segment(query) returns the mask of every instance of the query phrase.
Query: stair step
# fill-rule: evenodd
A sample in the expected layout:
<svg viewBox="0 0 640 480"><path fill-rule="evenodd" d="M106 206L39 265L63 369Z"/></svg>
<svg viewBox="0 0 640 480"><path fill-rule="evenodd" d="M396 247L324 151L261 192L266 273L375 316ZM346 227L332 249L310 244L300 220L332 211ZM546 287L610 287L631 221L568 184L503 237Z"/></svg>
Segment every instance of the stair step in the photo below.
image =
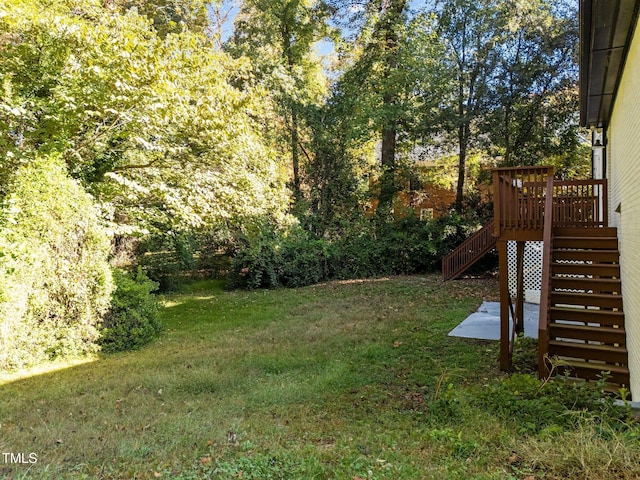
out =
<svg viewBox="0 0 640 480"><path fill-rule="evenodd" d="M617 237L617 229L614 227L596 227L592 228L576 227L557 227L553 229L554 237L570 236L568 237L581 236L586 236L593 237L598 236L613 237Z"/></svg>
<svg viewBox="0 0 640 480"><path fill-rule="evenodd" d="M620 311L603 310L580 308L573 308L552 306L549 310L550 318L551 322L564 321L571 321L582 322L590 324L597 324L608 327L612 327L616 326L621 327L624 325L624 314Z"/></svg>
<svg viewBox="0 0 640 480"><path fill-rule="evenodd" d="M611 277L620 278L620 269L619 264L608 264L586 263L561 263L553 262L551 265L551 271L553 275L562 274L589 275L595 277Z"/></svg>
<svg viewBox="0 0 640 480"><path fill-rule="evenodd" d="M553 248L552 259L555 263L559 260L578 261L582 261L600 263L600 262L607 263L618 263L619 259L619 252L617 249L613 250L579 250L559 249Z"/></svg>
<svg viewBox="0 0 640 480"><path fill-rule="evenodd" d="M550 323L548 326L549 335L551 339L563 338L568 339L575 339L587 341L599 341L606 344L617 344L623 347L626 343L626 333L624 328L618 328L598 326L582 325L558 323Z"/></svg>
<svg viewBox="0 0 640 480"><path fill-rule="evenodd" d="M565 289L580 290L607 293L621 293L621 283L620 279L583 278L573 277L553 276L551 279L551 289Z"/></svg>
<svg viewBox="0 0 640 480"><path fill-rule="evenodd" d="M622 309L622 296L613 294L578 293L554 291L550 293L551 306L561 304L568 305L589 306L612 309Z"/></svg>
<svg viewBox="0 0 640 480"><path fill-rule="evenodd" d="M556 340L550 340L548 350L549 354L564 357L602 361L614 364L626 364L628 356L626 348L607 345L599 345L584 343Z"/></svg>
<svg viewBox="0 0 640 480"><path fill-rule="evenodd" d="M588 380L596 380L600 378L602 372L609 372L608 381L617 383L619 385L629 386L629 371L628 367L608 364L604 363L590 362L566 359L570 367L562 367L558 368L559 373L565 370L569 371L571 375Z"/></svg>
<svg viewBox="0 0 640 480"><path fill-rule="evenodd" d="M556 371L560 373L567 372L570 376L590 380L599 379L602 371L611 372L606 381L629 387L628 357L622 300L617 232L615 228L563 228L554 228L553 249L551 253L548 332L548 354L560 360Z"/></svg>
<svg viewBox="0 0 640 480"><path fill-rule="evenodd" d="M595 249L606 250L614 250L618 248L618 242L616 237L611 238L609 237L554 237L553 242L553 247L556 249L586 249L591 250Z"/></svg>

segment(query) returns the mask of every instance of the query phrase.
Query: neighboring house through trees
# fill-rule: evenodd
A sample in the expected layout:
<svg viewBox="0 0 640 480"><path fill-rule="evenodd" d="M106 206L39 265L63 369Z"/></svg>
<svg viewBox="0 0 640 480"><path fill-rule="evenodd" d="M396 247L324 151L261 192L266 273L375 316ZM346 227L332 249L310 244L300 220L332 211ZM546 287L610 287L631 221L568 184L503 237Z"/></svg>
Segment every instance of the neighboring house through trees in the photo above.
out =
<svg viewBox="0 0 640 480"><path fill-rule="evenodd" d="M393 200L392 207L394 218L404 218L412 214L423 221L433 220L448 212L455 202L456 196L455 183L448 184L441 184L431 179L437 178L439 173L446 175L442 166L432 161L418 161L412 160L410 169L404 170L400 169L396 172L395 181L398 191ZM373 197L366 209L366 215L371 216L376 210L379 203L378 195L380 190L379 180L372 177L369 180L369 190L373 193Z"/></svg>

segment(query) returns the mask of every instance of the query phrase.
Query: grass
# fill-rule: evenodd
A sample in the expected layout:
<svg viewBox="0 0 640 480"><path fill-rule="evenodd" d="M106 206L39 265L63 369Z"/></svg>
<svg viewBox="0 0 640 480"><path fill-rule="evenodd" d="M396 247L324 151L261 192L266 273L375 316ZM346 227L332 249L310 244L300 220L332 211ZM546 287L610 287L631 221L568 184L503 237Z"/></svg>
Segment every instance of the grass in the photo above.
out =
<svg viewBox="0 0 640 480"><path fill-rule="evenodd" d="M444 284L434 275L332 283L288 290L225 292L220 282L197 282L164 299L165 335L142 350L100 357L95 361L25 378L6 379L0 386L0 477L16 479L137 478L219 479L431 479L638 478L640 474L640 433L627 419L604 409L593 415L581 410L560 421L548 414L543 426L519 423L508 412L523 405L520 390L540 387L528 377L516 377L503 389L505 375L497 371L498 343L447 337L447 333L485 299L495 299L497 286L493 280L464 280Z"/></svg>

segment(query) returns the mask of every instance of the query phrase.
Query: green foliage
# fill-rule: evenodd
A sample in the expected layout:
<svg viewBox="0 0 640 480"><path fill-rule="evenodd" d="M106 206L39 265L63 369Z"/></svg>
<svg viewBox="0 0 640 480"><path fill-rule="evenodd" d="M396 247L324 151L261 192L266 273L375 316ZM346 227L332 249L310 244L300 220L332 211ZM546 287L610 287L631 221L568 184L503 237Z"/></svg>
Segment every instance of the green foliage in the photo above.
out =
<svg viewBox="0 0 640 480"><path fill-rule="evenodd" d="M207 13L207 2L203 0L114 0L115 3L124 9L130 9L135 8L140 14L149 18L152 22L154 28L162 38L171 33L179 33L187 29L204 32L209 25Z"/></svg>
<svg viewBox="0 0 640 480"><path fill-rule="evenodd" d="M250 217L279 214L286 206L285 180L271 145L262 135L260 120L263 110L264 88L250 81L251 69L244 59L234 60L216 49L207 35L178 26L179 33L163 36L135 9L110 9L90 0L74 2L13 1L0 5L0 28L8 39L0 59L0 154L8 160L0 167L0 190L18 164L30 161L38 152L57 152L66 160L71 176L80 180L96 197L114 228L124 233L205 228L219 224L237 226ZM169 16L202 12L203 2L178 3L166 0L144 3L151 17L156 10ZM182 14L175 9L184 7Z"/></svg>
<svg viewBox="0 0 640 480"><path fill-rule="evenodd" d="M242 3L235 21L235 32L225 48L235 57L244 57L250 60L256 80L267 85L269 94L266 100L271 112L263 117L266 135L274 137L275 147L283 157L290 157L292 178L290 183L294 205L302 201L301 178L302 153L309 157L305 147L308 122L304 114L307 106L319 104L326 89L326 81L320 61L314 53L314 44L328 33L329 28L326 22L327 13L322 2L317 0L247 0Z"/></svg>
<svg viewBox="0 0 640 480"><path fill-rule="evenodd" d="M196 255L198 247L195 234L187 232L168 232L164 234L147 235L139 244L136 253L138 264L153 281L158 282L159 286L162 291L174 290L184 278L185 274L194 270L196 266Z"/></svg>
<svg viewBox="0 0 640 480"><path fill-rule="evenodd" d="M397 222L363 218L334 238L320 237L295 225L284 230L268 228L246 241L246 247L239 250L232 262L230 286L235 287L257 288L290 287L306 285L334 279L361 278L384 275L432 272L440 268L441 258L478 226L477 220L465 220L456 214L428 222L422 222L412 216Z"/></svg>
<svg viewBox="0 0 640 480"><path fill-rule="evenodd" d="M230 283L230 287L263 288L270 288L282 286L301 286L319 282L328 278L329 274L327 266L329 244L326 240L316 239L309 233L296 226L284 231L268 227L248 241L246 248L241 249L233 259Z"/></svg>
<svg viewBox="0 0 640 480"><path fill-rule="evenodd" d="M96 350L94 343L98 336L96 325L107 310L112 289L112 279L108 261L110 247L108 234L99 223L97 210L91 197L73 180L68 177L64 166L57 157L39 157L18 170L2 208L3 223L0 227L0 251L12 253L0 258L0 344L0 369L17 368L60 356L80 354Z"/></svg>
<svg viewBox="0 0 640 480"><path fill-rule="evenodd" d="M587 163L588 156L581 145L575 113L579 110L577 80L578 71L577 64L579 39L576 4L561 5L557 0L536 0L525 3L510 1L496 3L501 18L504 23L504 32L495 48L496 59L494 91L489 97L495 104L481 120L482 130L488 134L494 155L500 155L502 163L507 166L546 164L552 162L568 173L580 163Z"/></svg>
<svg viewBox="0 0 640 480"><path fill-rule="evenodd" d="M151 281L139 267L135 275L116 269L114 273L114 279L116 288L112 295L110 308L103 320L100 332L101 336L99 342L104 352L114 352L135 349L147 343L159 335L162 330L163 326L158 314L158 305L152 293L157 289L158 283Z"/></svg>

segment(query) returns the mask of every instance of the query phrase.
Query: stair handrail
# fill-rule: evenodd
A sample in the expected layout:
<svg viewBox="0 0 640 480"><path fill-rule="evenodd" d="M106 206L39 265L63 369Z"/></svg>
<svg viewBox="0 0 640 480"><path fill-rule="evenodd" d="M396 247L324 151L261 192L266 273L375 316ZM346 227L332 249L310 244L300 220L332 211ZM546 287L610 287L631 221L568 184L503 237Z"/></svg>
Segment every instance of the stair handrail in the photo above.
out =
<svg viewBox="0 0 640 480"><path fill-rule="evenodd" d="M450 280L458 276L475 263L496 245L496 239L494 235L494 219L492 219L446 256L442 260L442 273L444 281Z"/></svg>
<svg viewBox="0 0 640 480"><path fill-rule="evenodd" d="M553 244L553 227L554 217L553 213L554 191L553 173L552 170L547 178L545 197L545 205L543 225L542 275L538 331L538 374L540 378L545 378L549 376L549 369L547 363L547 356L549 341L548 323L549 313L551 269L551 264Z"/></svg>

